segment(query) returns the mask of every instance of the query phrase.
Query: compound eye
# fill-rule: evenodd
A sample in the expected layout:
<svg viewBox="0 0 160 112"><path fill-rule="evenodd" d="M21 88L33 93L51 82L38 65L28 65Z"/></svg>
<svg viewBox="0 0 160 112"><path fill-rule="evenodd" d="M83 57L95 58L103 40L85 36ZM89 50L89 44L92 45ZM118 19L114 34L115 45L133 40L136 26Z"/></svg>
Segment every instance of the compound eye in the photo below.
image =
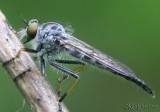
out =
<svg viewBox="0 0 160 112"><path fill-rule="evenodd" d="M36 20L30 20L28 24L27 31L27 35L29 40L34 39L37 33L38 27L38 21Z"/></svg>

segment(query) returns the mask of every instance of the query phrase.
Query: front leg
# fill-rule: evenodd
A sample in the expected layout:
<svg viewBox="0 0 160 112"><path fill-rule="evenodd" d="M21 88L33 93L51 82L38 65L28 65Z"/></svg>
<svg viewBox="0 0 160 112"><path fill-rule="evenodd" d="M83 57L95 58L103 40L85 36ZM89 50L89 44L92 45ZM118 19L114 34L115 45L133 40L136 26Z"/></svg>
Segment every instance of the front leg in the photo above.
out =
<svg viewBox="0 0 160 112"><path fill-rule="evenodd" d="M24 51L30 53L38 53L38 51L33 49L25 48L23 48L19 50L16 55L16 58L20 56L21 52Z"/></svg>
<svg viewBox="0 0 160 112"><path fill-rule="evenodd" d="M33 53L37 53L38 51L33 49L25 48L21 48L17 53L15 57L11 59L4 62L3 61L3 66L8 63L15 60L15 59L19 57L22 51Z"/></svg>
<svg viewBox="0 0 160 112"><path fill-rule="evenodd" d="M42 49L42 44L38 44L37 48L35 49L37 50L26 48L24 48L20 49L16 55L16 57L19 57L22 51L24 51L30 53L38 53L39 57L40 57L41 67L41 74L36 71L33 72L38 75L39 75L43 74L41 75L45 75L45 67L46 69L45 61L43 57L43 56L46 52L46 50L44 49Z"/></svg>
<svg viewBox="0 0 160 112"><path fill-rule="evenodd" d="M42 44L38 44L36 50L27 48L22 48L17 52L16 57L19 57L22 51L30 53L38 53L42 48Z"/></svg>
<svg viewBox="0 0 160 112"><path fill-rule="evenodd" d="M13 59L13 60L17 58L19 57L22 51L30 53L38 53L38 50L31 49L27 48L23 48L19 50L16 55L16 58ZM32 73L40 76L43 75L37 71L33 70L31 70ZM23 75L21 74L17 75L19 76L12 78L15 80ZM44 72L46 70L43 69L43 71L42 73L46 74ZM41 63L43 62L43 58L40 60L42 60ZM42 67L41 66L41 71L42 71ZM43 68L44 68L46 67L43 66ZM41 65L43 65L42 63Z"/></svg>

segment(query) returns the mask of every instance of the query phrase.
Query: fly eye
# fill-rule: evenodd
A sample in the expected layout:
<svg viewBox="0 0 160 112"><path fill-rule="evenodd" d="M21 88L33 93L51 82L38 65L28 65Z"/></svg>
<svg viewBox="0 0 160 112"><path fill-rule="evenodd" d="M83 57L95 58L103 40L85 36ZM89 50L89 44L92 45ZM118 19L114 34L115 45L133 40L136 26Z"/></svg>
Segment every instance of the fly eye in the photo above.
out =
<svg viewBox="0 0 160 112"><path fill-rule="evenodd" d="M30 40L34 39L37 33L38 27L38 21L34 19L32 20L30 20L28 24L27 31L28 40Z"/></svg>

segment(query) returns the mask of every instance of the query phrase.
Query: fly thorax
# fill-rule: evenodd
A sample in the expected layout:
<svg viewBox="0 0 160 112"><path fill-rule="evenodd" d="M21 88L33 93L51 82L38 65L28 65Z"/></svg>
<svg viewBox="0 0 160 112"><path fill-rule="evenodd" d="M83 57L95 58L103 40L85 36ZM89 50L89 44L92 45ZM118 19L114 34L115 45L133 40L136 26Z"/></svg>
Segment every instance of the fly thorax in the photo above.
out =
<svg viewBox="0 0 160 112"><path fill-rule="evenodd" d="M64 39L65 39L66 35L64 37L64 34L66 34L65 30L60 24L56 23L45 23L47 24L43 24L39 29L37 39L37 43L43 44L42 45L42 47L48 51L54 51L52 50L57 51L55 50L60 51L63 49L63 43L59 42Z"/></svg>

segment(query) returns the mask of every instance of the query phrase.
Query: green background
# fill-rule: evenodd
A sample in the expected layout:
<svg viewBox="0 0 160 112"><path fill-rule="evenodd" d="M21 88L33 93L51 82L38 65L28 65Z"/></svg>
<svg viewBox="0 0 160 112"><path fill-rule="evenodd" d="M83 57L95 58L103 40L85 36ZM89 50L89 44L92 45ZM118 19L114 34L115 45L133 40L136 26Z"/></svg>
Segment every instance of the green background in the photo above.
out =
<svg viewBox="0 0 160 112"><path fill-rule="evenodd" d="M148 94L136 85L117 76L109 72L105 72L91 67L86 67L80 74L81 79L79 84L76 89L63 101L71 112L129 112L133 111L138 112L160 112L160 90L159 86L160 82L160 43L160 0L87 0L22 0L0 0L0 8L6 16L14 28L17 29L24 27L23 19L27 19L27 20L35 18L42 22L52 21L61 23L65 26L71 26L75 30L73 35L100 50L123 62L135 71L138 77L144 80L155 92L156 98L154 99ZM13 112L17 110L22 106L23 98L8 75L1 66L0 68L0 112ZM47 69L47 77L55 90L56 87L56 80L63 74L57 74L48 64ZM136 110L127 110L123 109L130 103L134 105L141 104L149 106L150 105L157 105L157 108L152 108ZM63 86L64 90L70 85L73 80L72 79L64 82ZM31 112L30 108L27 103L21 112Z"/></svg>

